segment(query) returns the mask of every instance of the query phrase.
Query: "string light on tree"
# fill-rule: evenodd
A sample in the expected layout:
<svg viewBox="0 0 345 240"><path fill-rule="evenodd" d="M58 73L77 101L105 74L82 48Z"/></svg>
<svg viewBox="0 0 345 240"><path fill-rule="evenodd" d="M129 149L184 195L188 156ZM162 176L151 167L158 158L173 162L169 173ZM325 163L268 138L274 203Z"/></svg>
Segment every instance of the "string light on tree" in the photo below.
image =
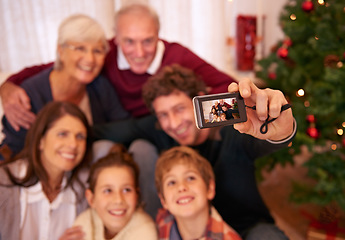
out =
<svg viewBox="0 0 345 240"><path fill-rule="evenodd" d="M296 15L295 14L291 14L290 17L291 20L294 21L297 19Z"/></svg>
<svg viewBox="0 0 345 240"><path fill-rule="evenodd" d="M343 129L337 129L337 134L340 136L342 136L344 132Z"/></svg>
<svg viewBox="0 0 345 240"><path fill-rule="evenodd" d="M303 89L299 89L296 93L297 97L303 97L305 93Z"/></svg>

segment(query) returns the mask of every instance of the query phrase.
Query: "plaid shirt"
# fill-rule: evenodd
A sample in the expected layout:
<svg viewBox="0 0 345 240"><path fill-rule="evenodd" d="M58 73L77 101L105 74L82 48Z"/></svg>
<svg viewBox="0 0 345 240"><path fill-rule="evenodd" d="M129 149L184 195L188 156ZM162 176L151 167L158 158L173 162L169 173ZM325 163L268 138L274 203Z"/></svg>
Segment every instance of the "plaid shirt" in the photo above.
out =
<svg viewBox="0 0 345 240"><path fill-rule="evenodd" d="M215 208L211 206L211 215L208 221L204 235L197 240L241 240L241 238L234 229L225 223ZM171 231L175 222L174 216L170 214L170 212L164 209L160 209L158 213L156 218L156 222L158 227L159 235L159 240L169 240L170 238Z"/></svg>

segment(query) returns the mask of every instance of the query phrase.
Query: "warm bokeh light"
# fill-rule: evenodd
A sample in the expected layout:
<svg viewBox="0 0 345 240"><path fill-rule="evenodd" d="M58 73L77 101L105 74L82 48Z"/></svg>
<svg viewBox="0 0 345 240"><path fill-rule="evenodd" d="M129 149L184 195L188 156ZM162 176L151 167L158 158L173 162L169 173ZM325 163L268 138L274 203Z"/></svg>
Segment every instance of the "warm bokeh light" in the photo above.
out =
<svg viewBox="0 0 345 240"><path fill-rule="evenodd" d="M338 129L337 132L338 135L342 136L344 132L343 133L343 129Z"/></svg>
<svg viewBox="0 0 345 240"><path fill-rule="evenodd" d="M300 97L304 96L305 93L303 89L299 89L296 94L299 98Z"/></svg>
<svg viewBox="0 0 345 240"><path fill-rule="evenodd" d="M324 0L318 0L318 2L320 5L324 5Z"/></svg>
<svg viewBox="0 0 345 240"><path fill-rule="evenodd" d="M337 145L336 144L332 144L331 147L332 150L336 150L337 149Z"/></svg>
<svg viewBox="0 0 345 240"><path fill-rule="evenodd" d="M290 19L294 21L295 19L296 21L296 17L297 18L295 14L291 14L290 17Z"/></svg>
<svg viewBox="0 0 345 240"><path fill-rule="evenodd" d="M305 107L310 107L310 102L309 101L305 101L304 104Z"/></svg>

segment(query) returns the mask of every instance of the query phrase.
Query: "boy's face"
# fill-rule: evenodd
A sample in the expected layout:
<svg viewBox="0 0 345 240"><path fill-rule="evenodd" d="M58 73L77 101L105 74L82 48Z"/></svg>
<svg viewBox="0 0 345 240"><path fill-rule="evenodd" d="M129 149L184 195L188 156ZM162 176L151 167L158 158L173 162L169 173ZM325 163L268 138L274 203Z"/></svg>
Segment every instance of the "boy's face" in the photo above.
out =
<svg viewBox="0 0 345 240"><path fill-rule="evenodd" d="M126 225L131 218L136 208L138 198L132 173L128 167L122 166L124 167L113 166L100 170L93 194L89 188L86 192L86 197L91 208L93 208L101 219L105 227L105 237L112 238Z"/></svg>
<svg viewBox="0 0 345 240"><path fill-rule="evenodd" d="M168 135L174 139L181 145L187 145L192 146L200 144L204 142L207 138L209 134L209 129L203 129L201 130L196 127L193 104L191 98L184 93L180 91L176 91L166 96L160 96L155 99L152 103L155 112L161 127Z"/></svg>
<svg viewBox="0 0 345 240"><path fill-rule="evenodd" d="M174 215L176 219L187 218L191 218L195 219L196 217L208 215L209 207L208 201L213 199L215 195L215 186L214 181L210 182L209 186L207 186L199 172L194 166L183 163L178 163L163 175L162 184L162 195L160 195L161 202L163 207L168 210Z"/></svg>

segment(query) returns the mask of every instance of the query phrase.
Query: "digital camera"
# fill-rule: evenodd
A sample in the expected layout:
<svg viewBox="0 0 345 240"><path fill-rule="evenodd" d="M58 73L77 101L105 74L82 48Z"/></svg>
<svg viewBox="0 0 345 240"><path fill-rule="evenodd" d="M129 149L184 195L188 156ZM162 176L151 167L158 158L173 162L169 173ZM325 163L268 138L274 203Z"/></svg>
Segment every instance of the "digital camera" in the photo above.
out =
<svg viewBox="0 0 345 240"><path fill-rule="evenodd" d="M237 91L232 93L226 93L197 96L193 98L194 112L197 127L200 129L205 128L215 127L234 124L247 121L247 118L244 100Z"/></svg>

